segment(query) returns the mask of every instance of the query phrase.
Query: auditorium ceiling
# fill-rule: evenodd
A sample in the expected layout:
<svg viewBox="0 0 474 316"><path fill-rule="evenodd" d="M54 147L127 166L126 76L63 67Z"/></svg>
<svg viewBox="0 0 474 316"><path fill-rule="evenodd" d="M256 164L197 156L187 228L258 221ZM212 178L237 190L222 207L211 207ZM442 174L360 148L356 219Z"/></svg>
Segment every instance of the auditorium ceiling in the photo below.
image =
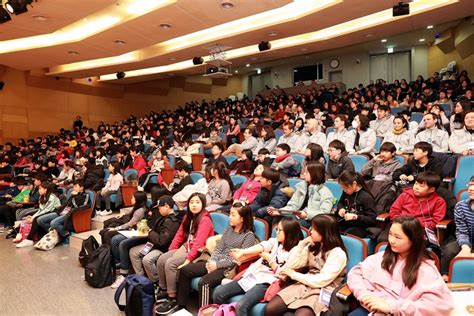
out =
<svg viewBox="0 0 474 316"><path fill-rule="evenodd" d="M177 76L204 73L204 65L194 66L191 59L198 56L207 60L211 50L217 48L225 51L226 57L236 69L248 63L268 63L274 60L335 49L396 36L405 33L424 32L427 42L434 41L434 34L440 31L439 26L474 14L474 7L471 0L413 0L410 5L411 12L410 16L391 17L391 9L399 0L293 0L122 0L38 0L26 13L13 16L11 20L0 25L0 64L22 70L34 70L43 69L49 76L69 78L85 78L99 76L101 80L119 83L130 83ZM256 46L262 41L270 41L272 49L260 52ZM125 79L116 80L115 74L122 71L126 73ZM435 25L433 29L427 30L427 25Z"/></svg>

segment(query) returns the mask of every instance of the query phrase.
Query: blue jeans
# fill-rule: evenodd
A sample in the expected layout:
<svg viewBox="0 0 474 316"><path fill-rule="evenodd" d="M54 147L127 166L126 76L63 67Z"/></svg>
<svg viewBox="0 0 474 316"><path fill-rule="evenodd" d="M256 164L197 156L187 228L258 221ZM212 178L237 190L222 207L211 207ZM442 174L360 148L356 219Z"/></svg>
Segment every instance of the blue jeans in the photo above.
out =
<svg viewBox="0 0 474 316"><path fill-rule="evenodd" d="M50 224L51 224L51 227L55 229L62 237L66 237L69 235L69 231L65 229L64 225L67 217L67 215L62 215L52 220Z"/></svg>
<svg viewBox="0 0 474 316"><path fill-rule="evenodd" d="M358 308L349 313L348 316L367 316L369 313L366 309L362 307L358 307Z"/></svg>
<svg viewBox="0 0 474 316"><path fill-rule="evenodd" d="M37 222L39 225L41 227L47 232L51 226L51 221L58 217L59 216L57 213L53 212L54 213L49 213L42 215L37 218Z"/></svg>
<svg viewBox="0 0 474 316"><path fill-rule="evenodd" d="M133 247L137 245L142 244L146 242L147 237L136 237L128 238L120 234L116 234L118 235L113 236L111 240L111 246L112 254L114 258L115 264L120 266L121 273L128 273L129 268L130 264L129 254L129 250Z"/></svg>
<svg viewBox="0 0 474 316"><path fill-rule="evenodd" d="M270 284L257 284L246 293L235 280L229 283L218 287L214 290L213 297L213 302L217 304L225 304L229 298L239 295L243 294L243 296L240 300L236 305L237 315L242 316L246 316L250 314L250 309L254 306L258 304L263 297L266 291Z"/></svg>

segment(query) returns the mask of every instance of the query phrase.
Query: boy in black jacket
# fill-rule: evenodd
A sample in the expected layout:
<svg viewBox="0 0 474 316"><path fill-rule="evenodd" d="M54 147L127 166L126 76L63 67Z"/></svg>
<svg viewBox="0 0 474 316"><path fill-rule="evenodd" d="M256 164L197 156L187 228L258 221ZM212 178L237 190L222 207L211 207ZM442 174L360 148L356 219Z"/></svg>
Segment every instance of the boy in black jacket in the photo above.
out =
<svg viewBox="0 0 474 316"><path fill-rule="evenodd" d="M432 156L433 150L432 145L426 142L419 142L414 145L413 159L405 165L398 169L394 171L393 176L393 181L402 181L410 183L414 183L414 181L420 172L430 171L440 175L442 174L442 166L437 159Z"/></svg>
<svg viewBox="0 0 474 316"><path fill-rule="evenodd" d="M141 244L130 249L129 254L131 263L136 274L145 275L153 282L157 284L158 280L157 260L163 253L167 252L170 245L178 229L181 222L180 218L173 213L174 202L171 196L165 195L160 198L158 205L158 212L154 213L148 223L151 230L149 232L146 245Z"/></svg>

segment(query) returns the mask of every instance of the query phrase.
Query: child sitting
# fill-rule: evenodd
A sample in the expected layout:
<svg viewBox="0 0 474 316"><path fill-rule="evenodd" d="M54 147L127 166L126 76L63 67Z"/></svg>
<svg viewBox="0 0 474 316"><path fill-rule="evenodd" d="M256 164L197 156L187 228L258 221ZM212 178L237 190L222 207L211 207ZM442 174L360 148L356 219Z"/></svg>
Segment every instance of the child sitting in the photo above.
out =
<svg viewBox="0 0 474 316"><path fill-rule="evenodd" d="M364 165L361 172L363 176L368 176L372 177L375 181L392 181L392 176L395 170L399 169L401 165L399 161L393 158L396 152L396 148L394 144L389 142L386 142L381 145L380 149L380 153Z"/></svg>
<svg viewBox="0 0 474 316"><path fill-rule="evenodd" d="M289 145L285 143L282 143L276 146L276 157L272 165L272 169L273 168L280 171L280 177L285 178L296 176L298 174L297 169L298 162L291 155L291 149Z"/></svg>

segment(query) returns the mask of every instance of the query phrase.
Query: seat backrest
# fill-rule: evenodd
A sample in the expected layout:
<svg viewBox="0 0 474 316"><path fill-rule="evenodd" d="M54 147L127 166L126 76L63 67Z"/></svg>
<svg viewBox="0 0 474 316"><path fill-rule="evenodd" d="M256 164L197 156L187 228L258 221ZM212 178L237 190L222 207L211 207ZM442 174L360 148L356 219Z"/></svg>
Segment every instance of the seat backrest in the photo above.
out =
<svg viewBox="0 0 474 316"><path fill-rule="evenodd" d="M467 189L462 189L464 190L459 191L457 196L457 200L459 201L467 199L469 197Z"/></svg>
<svg viewBox="0 0 474 316"><path fill-rule="evenodd" d="M283 136L284 132L283 134L283 130L279 129L277 129L274 131L276 140L278 141L281 136Z"/></svg>
<svg viewBox="0 0 474 316"><path fill-rule="evenodd" d="M375 249L375 253L376 253L380 252L385 251L386 248L388 243L386 242L382 242L378 244L377 245Z"/></svg>
<svg viewBox="0 0 474 316"><path fill-rule="evenodd" d="M238 157L234 155L228 155L230 156L226 156L224 157L229 165L234 161L237 159L238 159Z"/></svg>
<svg viewBox="0 0 474 316"><path fill-rule="evenodd" d="M268 222L262 219L258 218L254 218L254 224L255 234L261 242L268 239L269 226Z"/></svg>
<svg viewBox="0 0 474 316"><path fill-rule="evenodd" d="M336 200L334 204L335 205L338 203L342 195L343 191L338 182L332 181L326 181L324 184L331 192Z"/></svg>
<svg viewBox="0 0 474 316"><path fill-rule="evenodd" d="M234 187L238 185L240 185L244 183L244 182L248 180L249 179L245 176L241 175L231 175L230 177L232 181Z"/></svg>
<svg viewBox="0 0 474 316"><path fill-rule="evenodd" d="M204 178L204 175L200 173L196 172L191 172L190 175L193 181L193 183L197 183L200 179Z"/></svg>
<svg viewBox="0 0 474 316"><path fill-rule="evenodd" d="M92 211L93 209L94 211L96 198L96 193L93 191L86 190L88 191L86 191L89 195L89 199Z"/></svg>
<svg viewBox="0 0 474 316"><path fill-rule="evenodd" d="M401 163L402 166L406 165L406 160L403 156L399 155L395 155L393 158L397 160Z"/></svg>
<svg viewBox="0 0 474 316"><path fill-rule="evenodd" d="M297 162L298 160L298 164L295 168L298 173L300 173L302 168L302 164L306 157L305 155L297 154L293 154L291 155Z"/></svg>
<svg viewBox="0 0 474 316"><path fill-rule="evenodd" d="M138 171L135 169L131 168L127 170L126 170L124 175L124 179L125 178L127 179L130 175L134 175L138 176Z"/></svg>
<svg viewBox="0 0 474 316"><path fill-rule="evenodd" d="M450 264L449 271L449 283L474 283L474 258L466 257L459 257L453 259Z"/></svg>
<svg viewBox="0 0 474 316"><path fill-rule="evenodd" d="M416 121L414 122L420 123L422 121L423 117L423 113L418 112L414 112L411 117L411 121Z"/></svg>
<svg viewBox="0 0 474 316"><path fill-rule="evenodd" d="M104 173L104 181L107 181L110 175L110 171L106 168L103 169Z"/></svg>
<svg viewBox="0 0 474 316"><path fill-rule="evenodd" d="M348 253L347 272L349 272L354 266L366 259L368 252L368 248L363 239L352 235L341 235L342 239Z"/></svg>
<svg viewBox="0 0 474 316"><path fill-rule="evenodd" d="M470 179L474 174L472 167L474 164L474 156L461 156L458 160L456 170L455 181L453 187L453 192L456 197L460 191L467 188L467 185Z"/></svg>
<svg viewBox="0 0 474 316"><path fill-rule="evenodd" d="M219 212L210 212L210 215L213 223L214 229L214 231L218 234L222 234L229 225L229 217L227 214Z"/></svg>
<svg viewBox="0 0 474 316"><path fill-rule="evenodd" d="M366 156L362 155L349 155L349 157L354 165L356 173L357 172L361 172L363 166L368 162L368 158Z"/></svg>
<svg viewBox="0 0 474 316"><path fill-rule="evenodd" d="M395 107L397 108L393 108L392 107L391 112L394 116L396 116L406 108L403 107Z"/></svg>
<svg viewBox="0 0 474 316"><path fill-rule="evenodd" d="M327 135L332 132L334 132L335 128L333 127L328 127L326 130L326 135Z"/></svg>
<svg viewBox="0 0 474 316"><path fill-rule="evenodd" d="M168 155L169 165L170 168L174 168L175 164L175 160L176 160L174 155Z"/></svg>
<svg viewBox="0 0 474 316"><path fill-rule="evenodd" d="M376 137L375 152L378 153L380 152L380 148L382 144L383 140L383 138L381 137Z"/></svg>
<svg viewBox="0 0 474 316"><path fill-rule="evenodd" d="M295 189L296 185L301 182L305 180L303 180L298 178L289 178L287 179L288 181L289 187L290 187L294 189Z"/></svg>

